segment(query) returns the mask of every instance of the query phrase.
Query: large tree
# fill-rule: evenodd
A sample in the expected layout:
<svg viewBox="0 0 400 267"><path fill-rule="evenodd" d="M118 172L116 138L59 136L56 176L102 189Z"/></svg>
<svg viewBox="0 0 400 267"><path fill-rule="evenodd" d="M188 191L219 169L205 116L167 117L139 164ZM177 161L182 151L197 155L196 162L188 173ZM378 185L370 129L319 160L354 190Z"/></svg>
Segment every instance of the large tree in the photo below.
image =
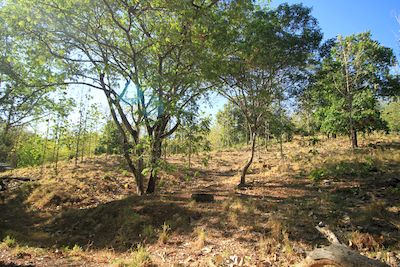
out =
<svg viewBox="0 0 400 267"><path fill-rule="evenodd" d="M286 93L296 86L300 85L301 78L305 76L305 69L312 53L319 45L321 34L316 21L310 14L311 10L300 5L292 5L284 4L272 10L259 10L247 14L247 21L239 28L226 27L225 31L224 40L218 40L218 48L215 57L219 72L215 75L221 82L219 92L239 108L246 119L247 129L251 142L251 156L242 171L239 187L245 185L245 177L249 168L253 161L256 144L257 134L268 118L273 115L271 106L273 102L278 104L279 116L283 115L283 100Z"/></svg>
<svg viewBox="0 0 400 267"><path fill-rule="evenodd" d="M65 84L85 84L103 91L108 101L112 117L122 135L124 156L134 176L139 194L154 193L157 179L157 167L161 154L162 141L179 127L179 118L187 106L202 94L209 86L205 81L199 67L205 59L210 32L217 31L216 25L222 22L220 13L235 13L252 5L251 0L223 1L212 0L206 1L150 0L139 1L123 0L115 1L103 0L99 1L87 0L18 0L11 1L7 8L9 17L14 20L24 34L35 40L39 40L54 58L62 59L71 78ZM150 173L148 180L147 190L144 189L144 173Z"/></svg>
<svg viewBox="0 0 400 267"><path fill-rule="evenodd" d="M323 58L321 67L316 74L316 81L312 86L314 93L316 108L316 113L320 122L321 130L325 132L334 134L344 132L348 133L351 138L351 145L353 149L358 146L357 139L357 132L362 131L370 131L376 129L381 129L384 125L380 117L380 113L378 107L378 97L392 95L398 91L398 79L391 75L390 71L395 62L395 57L391 49L383 46L371 38L370 32L366 32L345 37L339 36L330 46Z"/></svg>
<svg viewBox="0 0 400 267"><path fill-rule="evenodd" d="M63 78L63 74L50 70L61 62L54 60L50 60L43 51L38 42L28 39L14 31L13 23L8 20L3 8L0 5L0 161L7 161L10 153L14 147L18 132L25 126L31 122L47 116L49 114L60 109L60 101L57 101L58 97L54 93L57 88L44 85L47 83L59 81Z"/></svg>

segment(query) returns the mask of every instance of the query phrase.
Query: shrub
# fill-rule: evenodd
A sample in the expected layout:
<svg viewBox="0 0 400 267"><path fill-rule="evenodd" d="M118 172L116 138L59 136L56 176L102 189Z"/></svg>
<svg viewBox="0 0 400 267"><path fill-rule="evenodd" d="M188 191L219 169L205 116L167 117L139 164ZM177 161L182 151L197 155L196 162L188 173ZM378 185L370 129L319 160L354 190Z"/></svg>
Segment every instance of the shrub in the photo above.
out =
<svg viewBox="0 0 400 267"><path fill-rule="evenodd" d="M196 245L198 249L202 249L204 247L206 240L206 234L204 229L202 228L201 228L198 230L197 237Z"/></svg>
<svg viewBox="0 0 400 267"><path fill-rule="evenodd" d="M166 244L169 238L171 227L166 223L164 223L162 229L162 230L159 236L159 242L163 244Z"/></svg>
<svg viewBox="0 0 400 267"><path fill-rule="evenodd" d="M75 244L71 250L70 253L71 254L69 255L76 256L80 255L83 251L82 247L78 246L80 245Z"/></svg>
<svg viewBox="0 0 400 267"><path fill-rule="evenodd" d="M315 169L311 171L308 177L308 178L314 182L319 182L322 178L326 176L327 173L325 169L324 169L318 168L320 169Z"/></svg>
<svg viewBox="0 0 400 267"><path fill-rule="evenodd" d="M150 254L144 246L139 244L136 249L131 254L131 256L129 260L120 260L114 261L113 266L124 267L139 267L150 266L151 262L151 259Z"/></svg>
<svg viewBox="0 0 400 267"><path fill-rule="evenodd" d="M3 239L3 240L1 244L1 247L10 248L12 248L16 246L17 244L16 240L12 237L8 235Z"/></svg>
<svg viewBox="0 0 400 267"><path fill-rule="evenodd" d="M145 225L142 232L143 236L143 237L148 238L152 238L154 235L154 229L152 225Z"/></svg>
<svg viewBox="0 0 400 267"><path fill-rule="evenodd" d="M150 254L147 250L143 245L138 245L136 250L131 254L132 259L131 260L128 264L127 267L138 267L145 266L151 263L151 259Z"/></svg>

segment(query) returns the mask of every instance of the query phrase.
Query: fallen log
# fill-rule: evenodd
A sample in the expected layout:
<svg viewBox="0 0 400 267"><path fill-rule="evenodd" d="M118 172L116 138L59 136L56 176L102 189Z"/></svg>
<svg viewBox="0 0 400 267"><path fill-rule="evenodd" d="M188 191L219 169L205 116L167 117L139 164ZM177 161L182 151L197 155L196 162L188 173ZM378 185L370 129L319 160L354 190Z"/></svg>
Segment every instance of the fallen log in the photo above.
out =
<svg viewBox="0 0 400 267"><path fill-rule="evenodd" d="M0 162L0 172L4 172L10 170L14 169L12 168L11 165L4 163Z"/></svg>
<svg viewBox="0 0 400 267"><path fill-rule="evenodd" d="M323 227L316 226L316 229L320 232L330 241L331 245L326 247L317 248L307 254L306 260L295 266L300 267L320 267L325 266L348 267L391 267L384 263L377 260L371 259L363 255L362 255L343 244L341 244L336 236L327 226Z"/></svg>

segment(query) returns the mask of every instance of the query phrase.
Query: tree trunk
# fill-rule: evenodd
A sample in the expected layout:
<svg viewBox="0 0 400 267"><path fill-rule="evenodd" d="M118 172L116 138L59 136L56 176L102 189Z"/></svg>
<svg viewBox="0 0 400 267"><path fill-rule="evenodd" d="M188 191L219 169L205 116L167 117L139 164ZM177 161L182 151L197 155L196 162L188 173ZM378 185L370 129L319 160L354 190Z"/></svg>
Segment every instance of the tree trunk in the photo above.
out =
<svg viewBox="0 0 400 267"><path fill-rule="evenodd" d="M192 144L189 140L189 145L188 160L188 168L190 171L191 167L191 163L192 149Z"/></svg>
<svg viewBox="0 0 400 267"><path fill-rule="evenodd" d="M102 83L103 90L107 98L108 103L114 123L116 124L122 137L123 150L123 154L126 161L131 172L132 172L135 179L137 192L138 195L144 195L143 177L142 173L143 169L142 158L142 150L135 150L138 157L137 169L133 163L130 152L129 140L123 127L118 120L116 112L113 105L113 101L109 92L105 87L104 80L104 76L100 75L100 79ZM137 135L135 140L139 140L138 139Z"/></svg>
<svg viewBox="0 0 400 267"><path fill-rule="evenodd" d="M42 152L41 169L40 174L43 175L44 168L44 164L46 159L46 155L48 139L49 134L50 122L50 118L48 118L47 121L47 126L45 140L42 148Z"/></svg>
<svg viewBox="0 0 400 267"><path fill-rule="evenodd" d="M58 175L58 164L59 158L60 144L60 140L61 136L59 136L57 142L57 146L55 158L55 175Z"/></svg>
<svg viewBox="0 0 400 267"><path fill-rule="evenodd" d="M80 118L79 122L78 131L76 136L76 140L75 155L75 168L77 167L79 155L79 151L81 136L82 125L80 124L82 123L81 120L82 115L80 111Z"/></svg>
<svg viewBox="0 0 400 267"><path fill-rule="evenodd" d="M146 192L147 194L151 194L155 193L158 174L156 169L158 165L158 161L159 161L161 157L161 153L162 143L160 138L156 137L155 136L155 140L153 140L151 154L151 163L150 161L151 167L151 171L150 175Z"/></svg>
<svg viewBox="0 0 400 267"><path fill-rule="evenodd" d="M81 162L83 162L84 155L85 151L85 149L87 138L87 125L88 113L86 109L85 110L85 115L83 125L83 129L82 134L83 132L82 141L82 145L81 143L82 148L81 153Z"/></svg>
<svg viewBox="0 0 400 267"><path fill-rule="evenodd" d="M265 123L264 132L265 149L266 153L268 151L269 135L269 124L267 123Z"/></svg>
<svg viewBox="0 0 400 267"><path fill-rule="evenodd" d="M358 147L358 141L357 134L357 130L353 128L352 135L351 134L352 138L352 147L353 149Z"/></svg>
<svg viewBox="0 0 400 267"><path fill-rule="evenodd" d="M55 174L56 175L58 175L58 162L59 158L60 142L61 135L60 126L60 119L58 118L56 129L55 144L55 149L54 153L53 160L55 164L54 168Z"/></svg>
<svg viewBox="0 0 400 267"><path fill-rule="evenodd" d="M168 146L167 142L164 142L164 159L165 163L167 160Z"/></svg>
<svg viewBox="0 0 400 267"><path fill-rule="evenodd" d="M251 134L248 135L251 136L252 147L251 150L251 156L249 160L242 170L240 182L238 186L241 187L241 186L245 186L245 179L247 172L253 161L254 156L255 152L256 140L256 134L255 132Z"/></svg>
<svg viewBox="0 0 400 267"><path fill-rule="evenodd" d="M321 267L325 266L348 267L356 267L360 266L367 267L389 267L389 265L373 259L367 257L360 254L346 246L341 243L333 232L326 226L322 227L316 226L316 229L327 238L331 245L326 247L317 248L307 254L306 260L294 266L301 267Z"/></svg>
<svg viewBox="0 0 400 267"><path fill-rule="evenodd" d="M313 251L309 253L305 261L298 265L298 267L319 267L326 266L349 267L356 267L360 266L367 267L389 267L389 265L362 255L341 244L333 244L327 247L318 248Z"/></svg>

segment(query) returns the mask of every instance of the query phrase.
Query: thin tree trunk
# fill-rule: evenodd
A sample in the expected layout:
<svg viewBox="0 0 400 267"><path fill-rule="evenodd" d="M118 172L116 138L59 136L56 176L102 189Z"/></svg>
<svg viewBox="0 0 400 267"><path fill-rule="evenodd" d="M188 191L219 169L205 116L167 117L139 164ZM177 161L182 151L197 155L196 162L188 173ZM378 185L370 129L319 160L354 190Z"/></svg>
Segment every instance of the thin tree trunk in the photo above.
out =
<svg viewBox="0 0 400 267"><path fill-rule="evenodd" d="M49 132L50 122L50 118L49 120L48 118L47 123L48 121L47 126L45 140L44 145L43 143L42 154L41 171L41 175L43 174L45 158L46 158L47 145Z"/></svg>
<svg viewBox="0 0 400 267"><path fill-rule="evenodd" d="M85 149L87 138L87 124L88 116L88 112L85 107L84 111L85 113L83 124L83 130L82 143L81 158L81 162L83 162L84 155Z"/></svg>
<svg viewBox="0 0 400 267"><path fill-rule="evenodd" d="M353 128L352 129L351 133L352 149L354 149L358 147L358 145L357 130Z"/></svg>
<svg viewBox="0 0 400 267"><path fill-rule="evenodd" d="M58 114L57 118L56 129L55 127L54 142L55 142L54 145L52 157L52 162L56 161L55 160L55 158L58 142L58 137L60 125L60 119Z"/></svg>
<svg viewBox="0 0 400 267"><path fill-rule="evenodd" d="M264 132L265 149L266 153L268 150L269 134L269 124L267 123L265 123Z"/></svg>
<svg viewBox="0 0 400 267"><path fill-rule="evenodd" d="M55 136L55 141L53 155L53 162L55 162L54 170L56 175L58 174L58 168L57 170L58 164L59 147L60 133L60 119L58 116L57 121Z"/></svg>
<svg viewBox="0 0 400 267"><path fill-rule="evenodd" d="M79 151L81 135L82 127L82 109L80 112L80 117L79 121L78 130L76 137L76 141L75 154L75 168L77 167L78 163Z"/></svg>
<svg viewBox="0 0 400 267"><path fill-rule="evenodd" d="M168 150L167 152L168 146L167 148L168 145L166 141L164 144L164 160L166 163L167 159L167 154Z"/></svg>
<svg viewBox="0 0 400 267"><path fill-rule="evenodd" d="M124 129L120 123L119 123L117 115L113 105L113 101L119 101L112 99L109 91L106 87L104 80L104 74L100 74L100 81L104 92L106 96L113 120L117 126L122 136L123 152L124 157L127 162L129 168L133 175L135 179L137 191L138 195L144 195L143 177L142 173L143 169L143 164L141 164L142 158L141 150L135 150L138 157L138 164L136 169L131 158L129 142L128 138ZM137 143L139 133L136 133L136 136L132 136L135 140L136 145ZM118 105L118 103L115 104Z"/></svg>
<svg viewBox="0 0 400 267"><path fill-rule="evenodd" d="M242 170L240 182L238 186L240 187L245 186L246 182L245 178L249 168L251 165L252 164L255 152L256 140L256 134L254 131L251 135L250 133L252 145L251 150L251 156L249 160Z"/></svg>
<svg viewBox="0 0 400 267"><path fill-rule="evenodd" d="M58 135L57 142L57 146L55 158L55 174L58 175L58 164L59 156L60 144L61 136L61 132L59 132Z"/></svg>
<svg viewBox="0 0 400 267"><path fill-rule="evenodd" d="M191 162L192 148L192 144L193 143L189 142L189 146L188 161L188 167L190 171L191 168Z"/></svg>
<svg viewBox="0 0 400 267"><path fill-rule="evenodd" d="M125 132L121 125L120 125L116 114L114 108L113 108L110 100L109 99L109 103L112 116L114 121L117 125L122 135L123 150L123 154L126 161L130 170L134 175L136 183L137 192L140 196L144 194L143 179L143 173L142 175L143 168L143 164L141 164L142 159L141 158L142 155L139 155L138 164L136 169L134 165L129 151L130 149L129 142ZM137 154L141 154L139 150Z"/></svg>
<svg viewBox="0 0 400 267"><path fill-rule="evenodd" d="M354 129L354 124L352 116L352 108L350 107L349 125L350 127L350 134L352 149L353 151L357 146L358 148L357 139L357 133L355 127Z"/></svg>
<svg viewBox="0 0 400 267"><path fill-rule="evenodd" d="M282 109L282 105L281 100L282 102L281 96L283 97L282 88L280 88L281 92L281 95L280 95L278 100L279 108L279 117L280 122L279 129L279 138L280 152L280 156L282 160L284 158L283 151L283 118Z"/></svg>

